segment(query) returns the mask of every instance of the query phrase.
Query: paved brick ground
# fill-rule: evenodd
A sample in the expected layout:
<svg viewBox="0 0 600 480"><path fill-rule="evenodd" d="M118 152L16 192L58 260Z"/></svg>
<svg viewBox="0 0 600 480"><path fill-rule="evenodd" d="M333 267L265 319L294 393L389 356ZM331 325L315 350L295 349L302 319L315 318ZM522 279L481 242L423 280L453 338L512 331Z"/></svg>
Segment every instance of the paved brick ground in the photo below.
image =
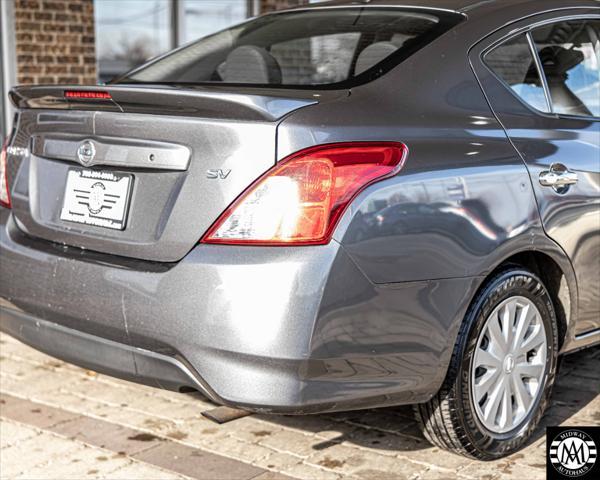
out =
<svg viewBox="0 0 600 480"><path fill-rule="evenodd" d="M433 448L424 440L416 427L409 407L404 407L304 417L251 415L220 426L201 416L201 411L215 407L199 396L172 393L120 381L66 364L35 351L4 335L0 335L0 478L111 478L243 480L320 479L410 480L454 478L496 480L512 478L545 479L544 425L600 425L600 347L565 357L551 407L529 447L507 459L489 463L474 462Z"/></svg>

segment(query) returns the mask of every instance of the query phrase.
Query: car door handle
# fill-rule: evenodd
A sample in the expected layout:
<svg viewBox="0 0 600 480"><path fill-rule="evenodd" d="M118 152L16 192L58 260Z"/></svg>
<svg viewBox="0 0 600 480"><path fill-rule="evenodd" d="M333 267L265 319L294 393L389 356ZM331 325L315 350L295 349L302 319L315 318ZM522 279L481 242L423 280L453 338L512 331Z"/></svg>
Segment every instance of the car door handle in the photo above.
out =
<svg viewBox="0 0 600 480"><path fill-rule="evenodd" d="M569 186L577 183L578 179L577 173L568 170L568 168L562 164L552 164L549 170L542 171L539 176L539 181L542 186L552 187L556 190L563 190Z"/></svg>

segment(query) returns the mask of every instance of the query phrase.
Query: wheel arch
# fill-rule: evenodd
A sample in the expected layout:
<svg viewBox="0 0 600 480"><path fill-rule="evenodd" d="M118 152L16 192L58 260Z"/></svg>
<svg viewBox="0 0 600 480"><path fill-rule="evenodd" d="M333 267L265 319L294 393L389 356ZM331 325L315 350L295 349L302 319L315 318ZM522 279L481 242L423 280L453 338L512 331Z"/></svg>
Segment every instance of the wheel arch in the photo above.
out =
<svg viewBox="0 0 600 480"><path fill-rule="evenodd" d="M489 279L501 271L512 266L525 268L539 277L547 288L551 297L558 322L559 342L559 353L565 351L573 339L575 325L577 321L577 310L578 294L576 276L569 259L559 246L546 237L537 244L533 244L531 248L515 251L504 257L497 260L483 276L473 296L473 301L487 284Z"/></svg>

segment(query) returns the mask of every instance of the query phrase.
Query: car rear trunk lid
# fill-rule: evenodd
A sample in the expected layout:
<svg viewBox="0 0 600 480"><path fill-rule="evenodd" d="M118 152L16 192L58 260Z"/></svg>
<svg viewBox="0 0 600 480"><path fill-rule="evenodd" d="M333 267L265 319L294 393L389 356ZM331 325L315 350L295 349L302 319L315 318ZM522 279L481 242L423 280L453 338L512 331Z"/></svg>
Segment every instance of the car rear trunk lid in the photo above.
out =
<svg viewBox="0 0 600 480"><path fill-rule="evenodd" d="M18 87L11 92L12 101L20 109L17 128L13 140L9 162L21 162L20 168L11 186L13 213L19 227L28 235L59 243L116 255L163 262L173 262L182 258L232 201L276 161L276 131L279 121L289 113L317 102L309 92L230 92L220 89L181 90L176 88L118 86L84 90L110 92L111 100L66 99L63 92L81 87ZM329 92L330 99L347 93Z"/></svg>

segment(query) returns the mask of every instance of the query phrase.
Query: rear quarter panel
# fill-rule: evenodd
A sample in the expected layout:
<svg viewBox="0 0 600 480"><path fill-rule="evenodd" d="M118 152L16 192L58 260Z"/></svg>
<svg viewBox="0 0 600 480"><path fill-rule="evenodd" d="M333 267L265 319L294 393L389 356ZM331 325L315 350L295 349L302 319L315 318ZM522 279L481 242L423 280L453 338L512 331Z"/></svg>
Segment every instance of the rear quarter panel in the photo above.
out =
<svg viewBox="0 0 600 480"><path fill-rule="evenodd" d="M354 201L342 220L335 237L372 282L379 284L483 275L493 267L496 259L513 251L527 248L535 234L540 232L540 221L527 170L507 139L504 131L490 110L468 62L469 31L462 35L465 23L443 36L375 82L354 89L348 99L330 104L326 107L314 106L298 111L282 122L278 129L278 159L304 147L331 142L381 140L404 142L410 151L405 164L397 177L372 185Z"/></svg>

